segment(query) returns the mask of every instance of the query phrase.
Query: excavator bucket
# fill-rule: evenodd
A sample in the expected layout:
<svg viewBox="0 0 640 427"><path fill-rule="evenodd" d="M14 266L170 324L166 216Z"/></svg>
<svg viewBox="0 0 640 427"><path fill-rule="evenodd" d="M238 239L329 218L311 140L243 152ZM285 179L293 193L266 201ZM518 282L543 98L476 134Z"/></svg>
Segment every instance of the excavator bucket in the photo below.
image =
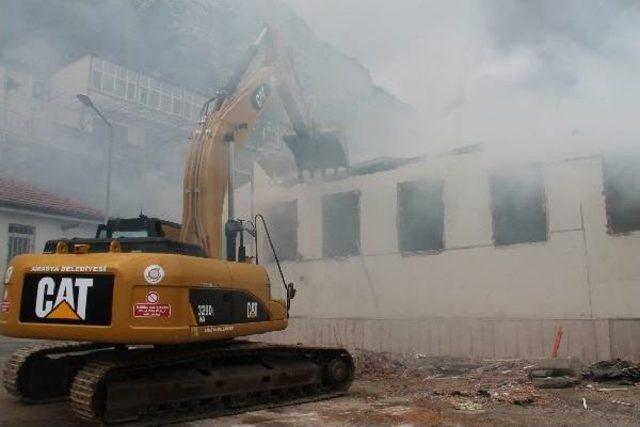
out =
<svg viewBox="0 0 640 427"><path fill-rule="evenodd" d="M309 171L312 175L318 170L323 172L329 169L336 170L340 168L348 168L348 162L346 150L338 135L335 131L325 131L303 136L298 134L286 135L284 139L294 156L300 178L305 171Z"/></svg>

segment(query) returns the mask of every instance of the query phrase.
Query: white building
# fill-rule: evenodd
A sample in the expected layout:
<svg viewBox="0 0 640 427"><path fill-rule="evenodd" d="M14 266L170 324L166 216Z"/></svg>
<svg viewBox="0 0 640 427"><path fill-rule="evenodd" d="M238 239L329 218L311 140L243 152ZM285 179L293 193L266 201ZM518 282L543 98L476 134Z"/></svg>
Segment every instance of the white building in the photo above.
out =
<svg viewBox="0 0 640 427"><path fill-rule="evenodd" d="M69 197L91 206L103 206L109 136L108 128L93 110L79 103L76 94L88 95L96 106L113 125L114 131L111 208L110 215L135 216L142 210L151 215L179 221L181 202L181 180L191 132L195 127L202 106L206 99L204 95L159 77L92 55L86 55L62 67L49 75L39 75L28 67L20 64L0 64L0 167L5 175L18 177L51 192ZM49 169L46 174L33 172L41 167L45 160Z"/></svg>
<svg viewBox="0 0 640 427"><path fill-rule="evenodd" d="M589 361L621 357L640 361L640 174L637 155L608 156L528 155L520 160L474 147L403 162L379 162L355 169L349 177L303 183L286 189L256 179L254 207L256 211L271 214L276 244L285 260L283 269L298 288L289 329L272 337L278 340L339 345L386 351L497 358L549 356L558 326L564 329L560 353L575 355Z"/></svg>
<svg viewBox="0 0 640 427"><path fill-rule="evenodd" d="M69 199L48 193L28 184L10 179L0 177L0 271L4 271L8 262L15 256L24 253L43 251L46 241L60 238L83 237L91 237L95 236L97 225L101 222L103 213Z"/></svg>

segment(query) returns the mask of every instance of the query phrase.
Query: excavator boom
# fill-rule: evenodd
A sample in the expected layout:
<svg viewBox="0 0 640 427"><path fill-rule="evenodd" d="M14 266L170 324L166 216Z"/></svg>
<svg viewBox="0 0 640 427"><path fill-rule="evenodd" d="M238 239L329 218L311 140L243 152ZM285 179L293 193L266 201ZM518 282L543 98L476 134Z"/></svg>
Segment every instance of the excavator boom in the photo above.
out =
<svg viewBox="0 0 640 427"><path fill-rule="evenodd" d="M226 86L203 107L205 118L201 127L195 131L185 170L182 229L180 239L184 242L200 245L210 258L221 258L223 221L222 214L225 194L229 195L229 219L234 221L233 202L233 188L228 183L233 174L228 165L234 165L233 156L236 145L241 147L272 96L277 93L294 129L294 135L285 137L285 141L292 151L300 174L305 170L347 168L347 162L344 148L335 132L315 132L311 123L294 69L281 37L275 29L265 27ZM265 58L255 71L250 70L262 48Z"/></svg>

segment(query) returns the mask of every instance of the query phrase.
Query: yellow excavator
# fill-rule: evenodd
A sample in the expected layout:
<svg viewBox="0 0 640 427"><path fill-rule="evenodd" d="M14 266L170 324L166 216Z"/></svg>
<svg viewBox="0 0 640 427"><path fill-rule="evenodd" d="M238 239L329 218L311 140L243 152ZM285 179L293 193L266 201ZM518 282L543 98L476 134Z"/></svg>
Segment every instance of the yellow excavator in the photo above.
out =
<svg viewBox="0 0 640 427"><path fill-rule="evenodd" d="M245 141L268 100L277 92L296 133L285 140L293 153L299 172L347 167L345 151L335 134L312 131L293 69L281 38L273 29L265 28L226 86L204 105L201 125L194 133L185 169L182 225L147 217L111 220L99 227L95 238L77 238L48 241L42 254L26 254L15 257L7 268L0 317L0 333L7 336L49 340L14 352L4 367L3 380L6 391L24 401L35 403L70 398L73 413L85 420L102 423L178 421L316 400L343 394L350 386L355 372L352 357L345 349L266 343L233 338L286 329L295 288L285 281L271 238L261 214L244 222L234 217L234 149ZM282 281L284 298L274 298L272 284L265 268L259 265L257 255L248 257L243 237L258 239L258 224L262 224ZM222 220L225 192L228 200L228 219L223 228Z"/></svg>

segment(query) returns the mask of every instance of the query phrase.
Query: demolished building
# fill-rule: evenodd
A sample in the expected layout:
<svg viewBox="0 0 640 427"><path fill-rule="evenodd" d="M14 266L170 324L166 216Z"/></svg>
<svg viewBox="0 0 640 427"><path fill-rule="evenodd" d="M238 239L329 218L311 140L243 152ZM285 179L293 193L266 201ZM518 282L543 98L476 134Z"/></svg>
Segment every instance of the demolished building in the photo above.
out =
<svg viewBox="0 0 640 427"><path fill-rule="evenodd" d="M611 154L522 156L521 160L496 155L495 151L475 146L410 160L385 160L355 167L350 175L318 178L287 188L275 186L257 175L254 210L271 213L275 244L279 245L284 268L303 296L293 308L294 319L286 332L274 334L273 339L289 342L312 342L384 351L489 358L530 358L550 355L557 326L565 328L559 354L578 356L587 361L621 358L640 359L640 301L638 297L640 240L640 201L636 194L640 176L629 153Z"/></svg>

